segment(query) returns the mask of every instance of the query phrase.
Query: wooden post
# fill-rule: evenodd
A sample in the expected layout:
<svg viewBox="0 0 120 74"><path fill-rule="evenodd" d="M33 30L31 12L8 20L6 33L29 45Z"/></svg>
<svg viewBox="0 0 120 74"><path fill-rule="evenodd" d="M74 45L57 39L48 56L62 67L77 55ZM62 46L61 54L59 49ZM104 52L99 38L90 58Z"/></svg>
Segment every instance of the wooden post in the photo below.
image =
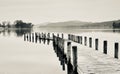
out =
<svg viewBox="0 0 120 74"><path fill-rule="evenodd" d="M62 40L64 37L63 32L62 34Z"/></svg>
<svg viewBox="0 0 120 74"><path fill-rule="evenodd" d="M31 43L31 33L29 33L29 40Z"/></svg>
<svg viewBox="0 0 120 74"><path fill-rule="evenodd" d="M71 62L71 42L67 42L67 62Z"/></svg>
<svg viewBox="0 0 120 74"><path fill-rule="evenodd" d="M87 44L87 37L84 37L84 43L86 47Z"/></svg>
<svg viewBox="0 0 120 74"><path fill-rule="evenodd" d="M59 34L57 34L57 37L59 37Z"/></svg>
<svg viewBox="0 0 120 74"><path fill-rule="evenodd" d="M77 71L77 65L78 67L77 62L77 46L73 46L72 48L73 54L73 74L78 74Z"/></svg>
<svg viewBox="0 0 120 74"><path fill-rule="evenodd" d="M78 36L78 43L80 43L80 36Z"/></svg>
<svg viewBox="0 0 120 74"><path fill-rule="evenodd" d="M74 34L75 41L74 39L74 42L76 42L77 38Z"/></svg>
<svg viewBox="0 0 120 74"><path fill-rule="evenodd" d="M74 41L74 35L72 35L72 41Z"/></svg>
<svg viewBox="0 0 120 74"><path fill-rule="evenodd" d="M91 49L92 45L92 38L90 36L89 41L89 46Z"/></svg>
<svg viewBox="0 0 120 74"><path fill-rule="evenodd" d="M75 42L77 42L77 36L75 36Z"/></svg>
<svg viewBox="0 0 120 74"><path fill-rule="evenodd" d="M103 49L103 53L106 54L107 54L107 41L104 41L103 46L104 46Z"/></svg>
<svg viewBox="0 0 120 74"><path fill-rule="evenodd" d="M35 35L35 42L37 43L38 36L36 32Z"/></svg>
<svg viewBox="0 0 120 74"><path fill-rule="evenodd" d="M114 54L114 58L117 58L118 60L118 54L119 50L118 47L119 49L119 44L117 43L115 43L114 49L115 47Z"/></svg>
<svg viewBox="0 0 120 74"><path fill-rule="evenodd" d="M44 33L43 35L43 37L44 35L43 40L44 45L46 41L46 33Z"/></svg>
<svg viewBox="0 0 120 74"><path fill-rule="evenodd" d="M26 41L26 34L24 34L24 41Z"/></svg>
<svg viewBox="0 0 120 74"><path fill-rule="evenodd" d="M41 34L39 32L39 39L41 39Z"/></svg>
<svg viewBox="0 0 120 74"><path fill-rule="evenodd" d="M43 33L42 31L41 38L43 38Z"/></svg>
<svg viewBox="0 0 120 74"><path fill-rule="evenodd" d="M73 70L73 67L71 63L71 42L67 42L67 74L72 74Z"/></svg>
<svg viewBox="0 0 120 74"><path fill-rule="evenodd" d="M52 38L54 41L54 33L52 33Z"/></svg>
<svg viewBox="0 0 120 74"><path fill-rule="evenodd" d="M98 50L98 39L95 39L95 50Z"/></svg>
<svg viewBox="0 0 120 74"><path fill-rule="evenodd" d="M75 43L75 39L76 39L74 34L74 41Z"/></svg>
<svg viewBox="0 0 120 74"><path fill-rule="evenodd" d="M50 33L48 33L47 36L48 39L50 39Z"/></svg>
<svg viewBox="0 0 120 74"><path fill-rule="evenodd" d="M71 39L70 37L71 37L69 33L68 36L68 40L72 40Z"/></svg>
<svg viewBox="0 0 120 74"><path fill-rule="evenodd" d="M75 36L73 34L73 41L75 41Z"/></svg>
<svg viewBox="0 0 120 74"><path fill-rule="evenodd" d="M41 34L39 32L39 43L41 43Z"/></svg>
<svg viewBox="0 0 120 74"><path fill-rule="evenodd" d="M29 40L28 33L27 35L27 42Z"/></svg>
<svg viewBox="0 0 120 74"><path fill-rule="evenodd" d="M44 33L44 41L46 38L46 33Z"/></svg>
<svg viewBox="0 0 120 74"><path fill-rule="evenodd" d="M80 40L81 38L80 42L82 45L83 40L81 35Z"/></svg>
<svg viewBox="0 0 120 74"><path fill-rule="evenodd" d="M65 60L66 56L65 58L64 47L64 39L60 38L60 46L62 51L62 55L63 59L62 57L63 63L63 70L65 70Z"/></svg>
<svg viewBox="0 0 120 74"><path fill-rule="evenodd" d="M32 42L34 42L34 33L32 33Z"/></svg>

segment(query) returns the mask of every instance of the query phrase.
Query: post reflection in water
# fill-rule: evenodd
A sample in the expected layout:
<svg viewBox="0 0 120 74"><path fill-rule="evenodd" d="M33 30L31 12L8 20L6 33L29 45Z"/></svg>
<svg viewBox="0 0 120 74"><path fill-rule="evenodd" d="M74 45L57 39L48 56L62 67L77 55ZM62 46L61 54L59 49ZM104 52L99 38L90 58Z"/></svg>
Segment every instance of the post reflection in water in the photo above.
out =
<svg viewBox="0 0 120 74"><path fill-rule="evenodd" d="M49 45L51 38L50 37L50 33L47 34L47 38L46 36L46 32L45 34L43 33L39 34L41 33L34 32L36 33L30 33L24 34L24 41L28 41L30 42L33 41L31 42L36 43L40 42L39 43L43 42L45 45L47 41L48 46Z"/></svg>
<svg viewBox="0 0 120 74"><path fill-rule="evenodd" d="M18 37L22 37L25 33L31 33L32 32L32 28L19 28L21 29L17 28L10 28L6 29L0 30L0 34L2 34L4 36L11 36L9 35L14 34Z"/></svg>
<svg viewBox="0 0 120 74"><path fill-rule="evenodd" d="M56 35L59 37L55 37L53 34L53 47L56 54L59 59L60 63L61 66L62 64L62 69L65 70L65 63L67 63L66 60L66 56L64 52L64 41L61 37L60 39L58 34Z"/></svg>
<svg viewBox="0 0 120 74"><path fill-rule="evenodd" d="M71 60L75 60L70 58L73 57L71 56L71 52L72 52L70 48L71 48L71 44L69 41L67 45L68 47L67 54L63 51L65 51L64 46L65 48L64 44L65 46L65 39L63 39L63 35L62 33L62 38L59 37L59 35L58 33L56 37L53 33L52 35L53 35L52 39L50 36L50 33L40 33L34 32L36 33L32 33L24 34L24 41L29 41L30 43L31 39L33 43L39 43L43 42L43 44L46 44L47 42L48 46L51 40L53 43L53 49L55 52L60 62L61 67L62 65L62 70L65 71L66 70L65 65L67 66L67 74L78 74L77 71L77 66L76 61L72 64ZM75 58L76 60L76 56L73 56ZM32 35L32 39L31 37Z"/></svg>
<svg viewBox="0 0 120 74"><path fill-rule="evenodd" d="M120 33L120 29L113 29L113 32Z"/></svg>

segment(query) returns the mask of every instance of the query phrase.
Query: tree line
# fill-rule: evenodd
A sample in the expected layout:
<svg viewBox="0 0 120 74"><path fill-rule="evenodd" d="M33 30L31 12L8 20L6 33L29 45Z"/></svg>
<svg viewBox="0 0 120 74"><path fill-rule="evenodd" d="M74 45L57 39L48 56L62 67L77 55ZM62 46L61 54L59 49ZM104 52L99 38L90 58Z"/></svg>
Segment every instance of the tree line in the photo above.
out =
<svg viewBox="0 0 120 74"><path fill-rule="evenodd" d="M113 28L120 28L120 23L113 22Z"/></svg>
<svg viewBox="0 0 120 74"><path fill-rule="evenodd" d="M0 27L7 28L32 28L33 26L33 24L32 23L28 23L24 22L21 20L17 20L13 22L15 23L12 24L8 21L2 21L4 22L0 23Z"/></svg>

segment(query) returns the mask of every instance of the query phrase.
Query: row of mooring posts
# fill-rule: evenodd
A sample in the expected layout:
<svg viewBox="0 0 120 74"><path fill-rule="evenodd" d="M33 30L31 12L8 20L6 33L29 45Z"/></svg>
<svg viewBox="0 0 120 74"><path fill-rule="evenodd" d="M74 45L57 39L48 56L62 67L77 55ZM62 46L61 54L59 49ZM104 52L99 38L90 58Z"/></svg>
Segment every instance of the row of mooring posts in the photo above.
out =
<svg viewBox="0 0 120 74"><path fill-rule="evenodd" d="M51 36L50 38L50 33L45 34L47 33L40 33L36 32L34 33L30 33L24 34L24 41L34 42L37 43L37 42L41 43L42 40L45 45L46 40L48 45L51 39L52 40Z"/></svg>
<svg viewBox="0 0 120 74"><path fill-rule="evenodd" d="M65 56L66 56L64 52L64 39L59 37L59 35L58 33L56 37L53 33L53 44L54 50L56 54L59 59L61 66L62 64L62 69L65 70L65 66L66 60L65 62L66 58Z"/></svg>
<svg viewBox="0 0 120 74"><path fill-rule="evenodd" d="M56 52L57 58L58 56L60 63L61 61L62 69L65 70L65 63L67 66L67 73L70 74L78 74L77 69L77 46L72 46L74 47L71 46L71 42L67 42L67 53L64 52L65 48L64 50L65 40L63 39L63 35L62 33L62 38L59 37L59 35L58 33L56 37L53 33L53 43L54 51ZM71 47L72 47L72 51L71 52ZM71 56L72 54L73 56ZM70 58L72 57L72 59Z"/></svg>
<svg viewBox="0 0 120 74"><path fill-rule="evenodd" d="M78 36L70 34L68 34L68 40L71 40L78 43L82 44L86 46L87 46L87 41L88 43L89 41L88 45L89 44L88 46L91 48L94 46L92 44L94 43L92 41L95 41L95 50L100 50L98 49L99 47L99 39L97 38L95 38L95 40L92 39L92 37L87 38L87 36L82 37L84 36ZM118 57L119 55L118 53L119 49L119 44L120 43L116 42L114 44L114 58L120 58ZM109 41L105 40L103 42L103 53L106 54L107 54L108 50L107 46L108 48L108 42ZM88 41L87 40L88 38ZM84 40L84 41L83 42L83 40ZM83 44L83 43L84 43L85 44Z"/></svg>

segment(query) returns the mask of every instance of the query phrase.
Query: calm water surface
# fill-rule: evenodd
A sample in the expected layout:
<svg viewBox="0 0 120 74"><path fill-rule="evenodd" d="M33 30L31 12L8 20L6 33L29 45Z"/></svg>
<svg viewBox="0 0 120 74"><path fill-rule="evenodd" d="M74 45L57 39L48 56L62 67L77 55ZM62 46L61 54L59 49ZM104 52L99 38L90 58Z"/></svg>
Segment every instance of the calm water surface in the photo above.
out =
<svg viewBox="0 0 120 74"><path fill-rule="evenodd" d="M18 33L14 32L9 32L11 33L5 32L1 32L0 37L0 74L66 74L66 71L63 71L61 65L60 67L60 62L59 62L57 57L56 56L55 52L53 51L52 42L50 42L49 46L46 42L45 45L42 41L42 43L37 43L24 41L24 39L21 31L17 32Z"/></svg>
<svg viewBox="0 0 120 74"><path fill-rule="evenodd" d="M0 74L67 74L66 70L64 71L62 70L62 66L60 66L60 63L54 51L53 52L52 42L48 45L46 41L45 45L43 42L39 43L38 41L37 43L25 41L24 42L23 33L40 32L54 32L58 33L58 32L66 34L65 38L67 38L67 34L70 33L75 34L79 34L85 36L91 36L95 38L97 37L101 39L101 43L104 39L108 39L108 42L110 39L110 42L115 42L115 41L120 42L120 30L104 30L98 29L95 30L91 29L87 30L83 29L84 30L79 29L75 29L57 28L36 28L32 30L5 30L0 32ZM110 48L112 47L107 47ZM112 38L112 41L111 40ZM101 46L102 48L102 45Z"/></svg>

